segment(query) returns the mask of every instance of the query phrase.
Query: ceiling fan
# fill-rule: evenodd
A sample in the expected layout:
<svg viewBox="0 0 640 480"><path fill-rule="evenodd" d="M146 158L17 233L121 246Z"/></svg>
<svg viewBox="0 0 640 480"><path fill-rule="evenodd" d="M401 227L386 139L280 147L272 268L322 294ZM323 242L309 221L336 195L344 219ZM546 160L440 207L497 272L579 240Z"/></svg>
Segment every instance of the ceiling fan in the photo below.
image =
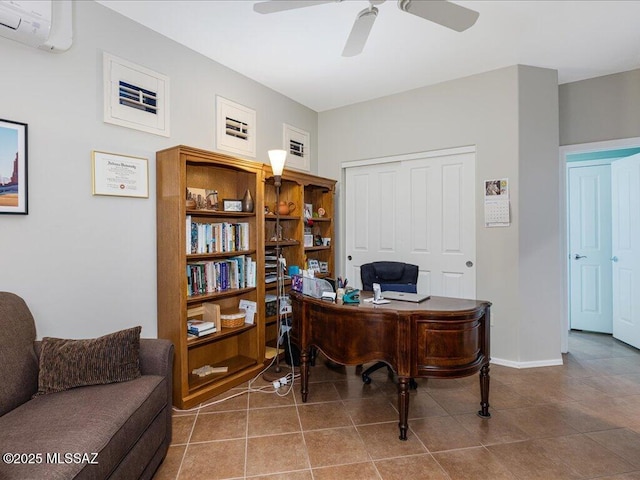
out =
<svg viewBox="0 0 640 480"><path fill-rule="evenodd" d="M460 32L464 31L474 25L480 13L445 0L398 0L398 7L403 11L433 22L454 30ZM369 0L370 6L358 13L350 34L345 45L342 55L346 57L355 56L362 52L368 37L378 13L377 6L386 0ZM328 3L340 2L343 0L273 0L254 3L254 11L263 14L273 13Z"/></svg>

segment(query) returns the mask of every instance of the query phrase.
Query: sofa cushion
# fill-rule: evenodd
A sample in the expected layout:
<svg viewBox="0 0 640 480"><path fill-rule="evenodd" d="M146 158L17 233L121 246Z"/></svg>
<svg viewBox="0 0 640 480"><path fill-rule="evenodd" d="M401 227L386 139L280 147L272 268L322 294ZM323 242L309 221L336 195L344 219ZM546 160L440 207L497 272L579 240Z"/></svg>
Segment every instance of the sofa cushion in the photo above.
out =
<svg viewBox="0 0 640 480"><path fill-rule="evenodd" d="M0 452L41 453L43 462L39 464L15 465L0 464L0 479L50 479L89 478L108 478L151 425L159 420L166 430L165 407L167 408L167 378L154 375L146 375L128 382L83 387L37 397L0 418ZM76 463L71 456L71 462L66 464L65 457L67 453L90 454ZM164 440L164 431L151 439L156 450ZM94 459L93 452L98 454Z"/></svg>
<svg viewBox="0 0 640 480"><path fill-rule="evenodd" d="M95 339L74 340L44 337L41 345L37 396L61 391L76 387L127 381L140 377L140 368L139 355L141 326L112 333Z"/></svg>
<svg viewBox="0 0 640 480"><path fill-rule="evenodd" d="M0 292L0 416L1 416L30 399L37 390L38 372L38 361L34 349L34 341L36 337L36 332L34 320L24 300L14 294L7 292Z"/></svg>

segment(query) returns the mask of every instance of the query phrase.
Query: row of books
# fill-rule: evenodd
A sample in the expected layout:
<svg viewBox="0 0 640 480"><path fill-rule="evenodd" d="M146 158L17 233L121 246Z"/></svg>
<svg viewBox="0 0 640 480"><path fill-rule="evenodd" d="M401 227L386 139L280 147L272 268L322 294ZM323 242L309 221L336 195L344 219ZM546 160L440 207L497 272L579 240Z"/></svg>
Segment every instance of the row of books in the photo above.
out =
<svg viewBox="0 0 640 480"><path fill-rule="evenodd" d="M256 263L249 255L239 255L223 260L194 262L188 263L186 267L187 283L187 293L189 296L193 295L218 292L230 289L247 288L256 286Z"/></svg>
<svg viewBox="0 0 640 480"><path fill-rule="evenodd" d="M187 215L186 220L186 254L193 254L219 253L228 252L249 250L250 227L248 222L231 223L227 222L213 223L209 223L193 222L191 215Z"/></svg>

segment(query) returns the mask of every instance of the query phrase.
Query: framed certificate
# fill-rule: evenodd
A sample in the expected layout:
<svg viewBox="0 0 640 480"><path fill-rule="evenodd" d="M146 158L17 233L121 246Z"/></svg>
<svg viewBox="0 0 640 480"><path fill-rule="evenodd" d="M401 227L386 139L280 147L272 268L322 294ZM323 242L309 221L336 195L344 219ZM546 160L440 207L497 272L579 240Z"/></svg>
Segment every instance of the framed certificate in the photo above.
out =
<svg viewBox="0 0 640 480"><path fill-rule="evenodd" d="M92 151L92 195L121 196L126 197L149 198L148 168L148 160L145 158L129 156L97 151Z"/></svg>

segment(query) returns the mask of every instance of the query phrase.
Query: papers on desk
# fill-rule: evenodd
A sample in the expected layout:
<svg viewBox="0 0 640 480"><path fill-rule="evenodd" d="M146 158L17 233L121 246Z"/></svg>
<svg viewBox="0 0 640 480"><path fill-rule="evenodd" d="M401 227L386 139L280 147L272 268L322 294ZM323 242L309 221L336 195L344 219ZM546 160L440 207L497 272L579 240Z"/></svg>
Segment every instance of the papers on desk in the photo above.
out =
<svg viewBox="0 0 640 480"><path fill-rule="evenodd" d="M365 300L363 301L366 302L372 303L376 305L385 304L389 304L390 302L389 300L383 299L375 300L372 298L363 299Z"/></svg>

